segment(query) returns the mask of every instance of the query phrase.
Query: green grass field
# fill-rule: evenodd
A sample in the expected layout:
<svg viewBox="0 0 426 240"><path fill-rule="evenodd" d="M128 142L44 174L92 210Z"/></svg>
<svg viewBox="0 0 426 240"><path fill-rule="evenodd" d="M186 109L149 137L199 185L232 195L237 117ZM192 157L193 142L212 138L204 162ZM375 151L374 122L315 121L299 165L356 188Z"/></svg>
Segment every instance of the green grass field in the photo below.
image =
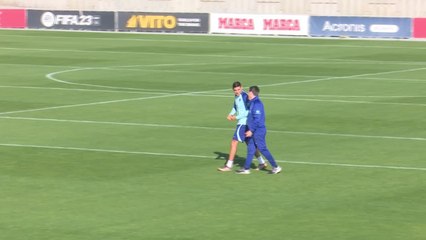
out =
<svg viewBox="0 0 426 240"><path fill-rule="evenodd" d="M105 240L120 239L175 240L262 239L327 240L335 239L410 240L426 239L426 42L402 41L382 41L208 36L26 31L1 30L0 36L0 236L6 240ZM232 81L240 81L246 86L259 85L267 116L269 148L285 171L279 175L270 175L263 171L252 171L251 175L240 176L231 172L221 173L215 170L225 162L235 124L225 119L233 104ZM245 159L246 147L240 144L237 160L240 165Z"/></svg>

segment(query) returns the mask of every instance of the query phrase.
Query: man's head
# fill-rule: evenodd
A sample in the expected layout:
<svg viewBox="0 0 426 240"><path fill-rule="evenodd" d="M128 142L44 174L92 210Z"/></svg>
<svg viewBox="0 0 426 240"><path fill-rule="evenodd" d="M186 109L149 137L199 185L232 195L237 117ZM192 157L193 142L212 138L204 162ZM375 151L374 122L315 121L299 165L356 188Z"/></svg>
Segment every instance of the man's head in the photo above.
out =
<svg viewBox="0 0 426 240"><path fill-rule="evenodd" d="M235 96L239 96L243 90L241 83L238 81L234 82L232 85L233 91L235 95Z"/></svg>
<svg viewBox="0 0 426 240"><path fill-rule="evenodd" d="M251 86L249 89L248 96L249 100L251 100L259 95L260 90L258 86Z"/></svg>

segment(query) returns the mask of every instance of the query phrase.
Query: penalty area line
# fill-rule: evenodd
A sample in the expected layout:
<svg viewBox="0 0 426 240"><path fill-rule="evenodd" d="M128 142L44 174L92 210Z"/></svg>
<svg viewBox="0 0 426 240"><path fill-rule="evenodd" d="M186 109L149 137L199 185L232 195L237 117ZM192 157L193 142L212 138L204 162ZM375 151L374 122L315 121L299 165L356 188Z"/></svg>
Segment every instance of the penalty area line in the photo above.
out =
<svg viewBox="0 0 426 240"><path fill-rule="evenodd" d="M81 151L92 152L111 153L124 154L147 155L175 157L196 158L211 159L217 158L213 156L195 155L187 154L165 153L148 152L140 151L131 151L108 149L86 148L76 147L54 146L23 144L0 143L0 146L5 147L30 148L61 150ZM426 171L426 168L416 167L391 166L389 165L377 165L355 164L329 163L313 162L297 161L275 160L280 163L297 164L309 165L326 166L342 167L353 168L373 168L382 169L405 170L409 170Z"/></svg>

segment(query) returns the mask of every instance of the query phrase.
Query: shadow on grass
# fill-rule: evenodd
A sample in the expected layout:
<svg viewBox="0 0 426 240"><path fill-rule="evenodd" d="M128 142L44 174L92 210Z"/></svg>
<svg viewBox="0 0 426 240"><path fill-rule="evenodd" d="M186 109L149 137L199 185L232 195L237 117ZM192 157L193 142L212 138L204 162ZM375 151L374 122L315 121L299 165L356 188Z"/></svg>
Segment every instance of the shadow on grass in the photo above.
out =
<svg viewBox="0 0 426 240"><path fill-rule="evenodd" d="M229 154L217 151L213 153L217 155L216 160L221 160L223 161L223 165L225 165L229 157ZM245 158L237 155L235 155L234 162L234 166L239 166L237 167L241 168L243 167L245 162ZM257 167L252 161L251 168L256 169Z"/></svg>

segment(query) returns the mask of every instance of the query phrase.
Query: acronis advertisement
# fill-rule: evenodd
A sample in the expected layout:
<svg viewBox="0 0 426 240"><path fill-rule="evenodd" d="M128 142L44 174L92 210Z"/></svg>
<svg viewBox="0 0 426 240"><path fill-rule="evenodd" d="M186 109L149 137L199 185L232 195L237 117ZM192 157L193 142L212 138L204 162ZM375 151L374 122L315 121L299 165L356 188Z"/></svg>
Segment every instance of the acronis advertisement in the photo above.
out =
<svg viewBox="0 0 426 240"><path fill-rule="evenodd" d="M389 18L367 17L334 17L312 16L310 18L310 36L327 37L351 37L382 38L411 38L411 18Z"/></svg>

